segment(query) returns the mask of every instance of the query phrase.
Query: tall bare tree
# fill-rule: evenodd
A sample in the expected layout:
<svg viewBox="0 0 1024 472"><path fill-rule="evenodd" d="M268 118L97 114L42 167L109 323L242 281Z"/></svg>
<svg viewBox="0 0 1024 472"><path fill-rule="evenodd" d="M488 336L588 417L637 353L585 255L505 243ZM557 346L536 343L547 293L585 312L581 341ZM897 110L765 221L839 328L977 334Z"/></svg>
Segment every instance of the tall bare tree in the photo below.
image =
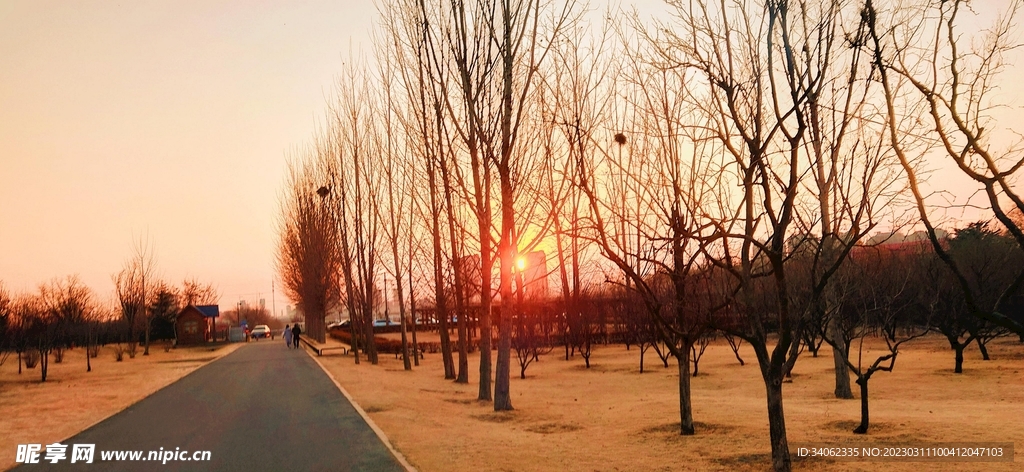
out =
<svg viewBox="0 0 1024 472"><path fill-rule="evenodd" d="M305 317L308 336L323 342L325 337L323 320L328 309L337 303L339 295L338 279L341 262L339 243L335 220L327 195L325 176L315 166L316 162L311 160L290 162L285 189L281 204L280 237L277 258L277 267L286 293L296 304ZM187 282L184 289L186 301L194 295L197 302L204 297L203 291L197 287L193 292Z"/></svg>

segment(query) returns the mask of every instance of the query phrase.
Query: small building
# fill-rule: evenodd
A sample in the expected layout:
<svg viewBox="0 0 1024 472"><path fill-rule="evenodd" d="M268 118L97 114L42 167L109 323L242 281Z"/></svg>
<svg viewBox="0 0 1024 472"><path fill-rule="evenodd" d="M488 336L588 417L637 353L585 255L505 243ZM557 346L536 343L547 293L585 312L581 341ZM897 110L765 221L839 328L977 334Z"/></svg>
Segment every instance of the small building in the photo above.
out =
<svg viewBox="0 0 1024 472"><path fill-rule="evenodd" d="M212 337L216 320L219 316L219 307L216 305L207 305L199 306L189 305L182 310L179 314L175 325L177 336L177 344L181 345L200 344L212 341Z"/></svg>

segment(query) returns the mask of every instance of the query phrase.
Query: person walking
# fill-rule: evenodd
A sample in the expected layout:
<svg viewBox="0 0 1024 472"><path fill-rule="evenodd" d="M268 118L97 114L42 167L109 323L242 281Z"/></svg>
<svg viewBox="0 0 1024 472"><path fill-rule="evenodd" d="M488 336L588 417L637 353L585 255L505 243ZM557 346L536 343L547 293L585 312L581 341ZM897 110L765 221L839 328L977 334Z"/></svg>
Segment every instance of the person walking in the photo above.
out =
<svg viewBox="0 0 1024 472"><path fill-rule="evenodd" d="M302 330L296 322L292 329L292 335L293 341L295 348L299 348L299 343L300 337Z"/></svg>
<svg viewBox="0 0 1024 472"><path fill-rule="evenodd" d="M293 338L291 329L290 329L289 325L286 325L283 332L283 336L285 340L286 344L286 347L291 348L292 344L292 338Z"/></svg>

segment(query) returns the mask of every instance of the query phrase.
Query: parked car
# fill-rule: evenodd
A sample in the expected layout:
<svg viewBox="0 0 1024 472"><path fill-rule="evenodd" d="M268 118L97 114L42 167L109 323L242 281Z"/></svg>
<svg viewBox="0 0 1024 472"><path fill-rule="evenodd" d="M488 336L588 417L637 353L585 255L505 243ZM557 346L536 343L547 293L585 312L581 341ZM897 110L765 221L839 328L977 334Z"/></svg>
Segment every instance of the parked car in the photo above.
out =
<svg viewBox="0 0 1024 472"><path fill-rule="evenodd" d="M257 325L252 329L250 333L250 337L254 339L265 338L271 338L271 331L268 325Z"/></svg>
<svg viewBox="0 0 1024 472"><path fill-rule="evenodd" d="M350 320L344 320L342 321L333 321L327 324L326 327L329 330L336 328L348 328L350 325Z"/></svg>

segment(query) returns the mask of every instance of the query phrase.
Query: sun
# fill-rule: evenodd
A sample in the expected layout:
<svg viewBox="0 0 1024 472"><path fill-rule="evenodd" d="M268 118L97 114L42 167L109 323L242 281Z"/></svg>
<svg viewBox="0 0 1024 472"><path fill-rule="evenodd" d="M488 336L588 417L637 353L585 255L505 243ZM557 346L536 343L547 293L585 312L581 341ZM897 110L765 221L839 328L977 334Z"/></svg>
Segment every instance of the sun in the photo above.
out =
<svg viewBox="0 0 1024 472"><path fill-rule="evenodd" d="M525 269L526 265L526 259L522 257L516 259L516 267L521 271Z"/></svg>

